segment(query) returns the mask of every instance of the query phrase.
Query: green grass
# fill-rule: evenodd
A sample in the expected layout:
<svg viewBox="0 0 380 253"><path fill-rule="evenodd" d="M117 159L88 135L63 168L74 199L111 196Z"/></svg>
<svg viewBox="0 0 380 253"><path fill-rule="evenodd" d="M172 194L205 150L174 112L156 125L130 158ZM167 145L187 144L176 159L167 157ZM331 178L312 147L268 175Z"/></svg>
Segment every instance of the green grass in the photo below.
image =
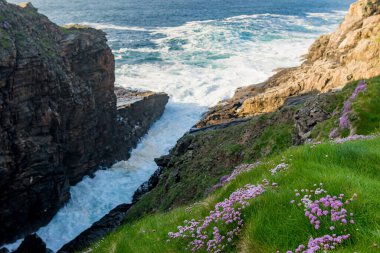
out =
<svg viewBox="0 0 380 253"><path fill-rule="evenodd" d="M64 34L67 35L74 34L78 32L78 30L74 28L71 28L71 26L61 26L60 28L59 26L59 30Z"/></svg>
<svg viewBox="0 0 380 253"><path fill-rule="evenodd" d="M263 132L259 138L253 143L251 149L247 153L245 157L245 162L254 162L258 158L263 157L267 155L275 154L280 152L291 146L293 143L293 130L294 132L293 126L290 122L285 124L273 125L268 126Z"/></svg>
<svg viewBox="0 0 380 253"><path fill-rule="evenodd" d="M183 225L183 221L193 218L199 219L205 216L212 208L215 203L228 197L232 192L248 183L255 184L265 177L280 184L278 188L265 193L254 201L250 207L244 210L245 227L242 235L227 252L275 252L279 249L282 253L289 249L294 249L297 245L307 242L310 235L317 236L329 231L321 231L317 235L301 210L288 202L294 198L294 189L299 189L311 187L316 183L323 182L330 194L336 194L343 193L350 197L356 192L359 198L349 206L349 210L355 213L356 224L348 232L352 235L350 241L344 244L337 252L378 252L379 248L373 247L380 244L380 137L373 140L351 142L339 145L327 143L313 147L308 145L292 148L280 155L268 158L266 162L253 171L243 174L230 184L219 190L203 201L190 206L178 208L166 213L161 213L147 216L130 224L125 225L93 246L93 252L185 252L186 243L174 240L168 243L167 233L176 230L176 226ZM272 177L268 171L281 161L283 155L290 166L288 170Z"/></svg>

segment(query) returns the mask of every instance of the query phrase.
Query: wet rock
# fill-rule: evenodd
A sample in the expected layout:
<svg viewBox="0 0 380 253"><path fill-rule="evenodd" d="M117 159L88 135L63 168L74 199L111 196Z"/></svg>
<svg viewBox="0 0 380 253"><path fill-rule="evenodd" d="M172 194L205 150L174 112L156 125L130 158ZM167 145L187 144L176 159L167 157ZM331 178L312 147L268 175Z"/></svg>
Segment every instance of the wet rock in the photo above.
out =
<svg viewBox="0 0 380 253"><path fill-rule="evenodd" d="M134 193L132 203L134 203L138 201L142 196L156 187L160 179L160 176L162 172L162 168L160 166L149 179L149 180L145 182L141 185L139 187Z"/></svg>
<svg viewBox="0 0 380 253"><path fill-rule="evenodd" d="M84 231L73 240L63 246L58 252L61 253L69 253L78 252L90 246L97 241L113 231L122 224L125 214L133 204L121 204L112 210L106 215L101 219L95 223L88 229Z"/></svg>
<svg viewBox="0 0 380 253"><path fill-rule="evenodd" d="M0 248L0 253L9 253L9 250L5 248Z"/></svg>
<svg viewBox="0 0 380 253"><path fill-rule="evenodd" d="M163 156L155 159L155 164L156 162L157 166L162 167L164 167L168 165L171 159L171 156L169 155L165 155Z"/></svg>
<svg viewBox="0 0 380 253"><path fill-rule="evenodd" d="M26 237L25 238L19 247L13 252L16 253L52 253L52 251L51 250L46 248L46 245L40 237L35 234L31 234Z"/></svg>

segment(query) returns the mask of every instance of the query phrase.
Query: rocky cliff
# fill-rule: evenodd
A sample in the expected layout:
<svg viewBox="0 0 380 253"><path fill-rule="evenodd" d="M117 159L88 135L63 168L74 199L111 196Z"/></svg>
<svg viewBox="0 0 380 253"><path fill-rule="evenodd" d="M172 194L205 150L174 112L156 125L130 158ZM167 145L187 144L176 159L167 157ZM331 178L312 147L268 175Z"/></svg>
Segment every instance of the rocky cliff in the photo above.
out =
<svg viewBox="0 0 380 253"><path fill-rule="evenodd" d="M0 243L11 241L47 223L69 197L69 186L79 182L83 176L91 173L102 165L108 165L115 161L128 158L130 149L136 145L139 139L162 113L168 98L165 94L140 95L138 105L130 100L127 107L117 107L117 98L114 92L114 59L103 32L85 27L58 27L41 14L30 4L13 5L0 0L0 225ZM119 99L125 101L126 97L121 95Z"/></svg>
<svg viewBox="0 0 380 253"><path fill-rule="evenodd" d="M118 157L118 160L129 158L129 152L131 147L135 147L141 137L146 133L153 122L162 115L163 111L168 100L167 94L163 93L156 93L149 91L139 91L124 89L120 87L116 87L115 92L117 96L117 109L118 113L117 118L117 138L113 141L114 147L119 147L113 153L114 157Z"/></svg>
<svg viewBox="0 0 380 253"><path fill-rule="evenodd" d="M266 82L238 89L232 99L224 101L209 111L202 121L198 123L196 127L202 127L227 121L275 111L283 105L288 97L304 94L314 91L321 92L326 92L332 89L341 87L350 81L372 77L380 74L380 0L360 0L350 6L349 12L340 26L334 33L322 36L312 45L301 66L282 70L270 78Z"/></svg>

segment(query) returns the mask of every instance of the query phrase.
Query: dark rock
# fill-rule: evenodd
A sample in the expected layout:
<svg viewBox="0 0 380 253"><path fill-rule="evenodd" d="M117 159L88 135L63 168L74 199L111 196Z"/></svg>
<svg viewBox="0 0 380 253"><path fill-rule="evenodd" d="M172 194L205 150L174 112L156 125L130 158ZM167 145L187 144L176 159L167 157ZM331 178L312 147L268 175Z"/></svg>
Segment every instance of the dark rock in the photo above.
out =
<svg viewBox="0 0 380 253"><path fill-rule="evenodd" d="M16 253L46 253L51 252L50 250L46 248L46 245L40 237L35 234L27 235L19 247L13 252Z"/></svg>
<svg viewBox="0 0 380 253"><path fill-rule="evenodd" d="M5 248L0 248L0 253L9 253L9 250Z"/></svg>
<svg viewBox="0 0 380 253"><path fill-rule="evenodd" d="M310 136L312 131L317 124L331 118L332 114L331 112L326 111L327 105L335 102L333 99L333 93L329 93L325 94L315 95L309 98L302 108L297 111L294 117L296 127L295 144L301 144L305 142Z"/></svg>
<svg viewBox="0 0 380 253"><path fill-rule="evenodd" d="M165 155L163 156L155 159L155 164L156 162L157 166L162 167L166 167L169 163L171 159L171 156L169 155Z"/></svg>
<svg viewBox="0 0 380 253"><path fill-rule="evenodd" d="M118 94L122 105L117 106L117 100L114 90L114 58L107 44L105 33L94 29L76 26L63 28L51 23L46 16L40 15L31 4L15 5L0 1L0 15L8 21L0 23L0 205L0 244L13 241L34 231L41 226L47 224L61 206L70 198L69 187L80 181L83 176L91 174L101 166L107 166L118 160L128 159L130 151L147 131L149 127L162 113L168 98L166 94L155 94L151 92L139 93L134 92ZM137 101L127 97L134 97L139 96ZM129 103L124 102L129 99Z"/></svg>
<svg viewBox="0 0 380 253"><path fill-rule="evenodd" d="M121 204L112 210L106 215L101 219L95 223L88 229L84 231L73 240L63 246L58 252L61 253L68 253L77 252L82 250L90 246L97 241L113 231L122 224L125 214L133 204Z"/></svg>
<svg viewBox="0 0 380 253"><path fill-rule="evenodd" d="M156 187L160 179L160 176L162 172L162 168L160 166L149 179L149 180L143 183L134 193L132 202L134 203L138 201L142 196Z"/></svg>
<svg viewBox="0 0 380 253"><path fill-rule="evenodd" d="M167 94L163 93L155 93L147 91L142 92L138 91L128 90L120 87L116 87L115 92L117 96L117 128L118 136L114 143L115 147L119 147L114 151L113 155L122 159L126 159L126 154L129 158L129 154L131 147L136 147L141 137L146 134L153 122L163 114L165 106L167 103L169 98Z"/></svg>
<svg viewBox="0 0 380 253"><path fill-rule="evenodd" d="M170 153L171 153L174 155L179 156L185 154L188 150L193 149L188 147L191 147L193 140L193 136L191 135L187 135L186 138L183 138L178 141L176 145Z"/></svg>

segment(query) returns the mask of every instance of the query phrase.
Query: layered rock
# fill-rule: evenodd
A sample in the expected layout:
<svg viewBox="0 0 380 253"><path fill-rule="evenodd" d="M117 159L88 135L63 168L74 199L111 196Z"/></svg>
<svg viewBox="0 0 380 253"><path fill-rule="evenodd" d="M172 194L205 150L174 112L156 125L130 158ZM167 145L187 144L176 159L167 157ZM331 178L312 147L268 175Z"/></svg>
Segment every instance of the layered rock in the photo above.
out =
<svg viewBox="0 0 380 253"><path fill-rule="evenodd" d="M334 33L322 36L312 45L306 57L304 62L301 66L282 70L263 83L238 89L232 99L224 101L209 111L202 121L198 123L196 127L202 127L227 121L275 111L283 105L288 97L304 94L314 91L324 92L341 87L350 81L373 77L380 74L380 1L376 0L360 0L351 6L349 12L340 26Z"/></svg>
<svg viewBox="0 0 380 253"><path fill-rule="evenodd" d="M113 155L121 160L126 158L127 154L129 156L130 147L135 147L139 140L148 130L153 122L162 115L166 104L169 98L167 94L163 93L156 93L149 91L142 91L130 90L119 87L115 87L115 92L117 96L117 112L118 138L115 139L114 144L118 149L114 151Z"/></svg>
<svg viewBox="0 0 380 253"><path fill-rule="evenodd" d="M39 14L31 4L13 5L0 0L0 225L0 243L11 241L46 224L69 197L69 186L79 182L84 175L92 173L101 166L109 165L115 161L128 158L130 149L136 145L139 139L162 113L168 98L165 94L142 95L142 99L135 103L129 103L129 109L117 107L116 98L114 91L114 58L110 49L107 45L105 34L101 31L83 27L60 27L49 21L47 17ZM119 98L126 100L125 96Z"/></svg>

